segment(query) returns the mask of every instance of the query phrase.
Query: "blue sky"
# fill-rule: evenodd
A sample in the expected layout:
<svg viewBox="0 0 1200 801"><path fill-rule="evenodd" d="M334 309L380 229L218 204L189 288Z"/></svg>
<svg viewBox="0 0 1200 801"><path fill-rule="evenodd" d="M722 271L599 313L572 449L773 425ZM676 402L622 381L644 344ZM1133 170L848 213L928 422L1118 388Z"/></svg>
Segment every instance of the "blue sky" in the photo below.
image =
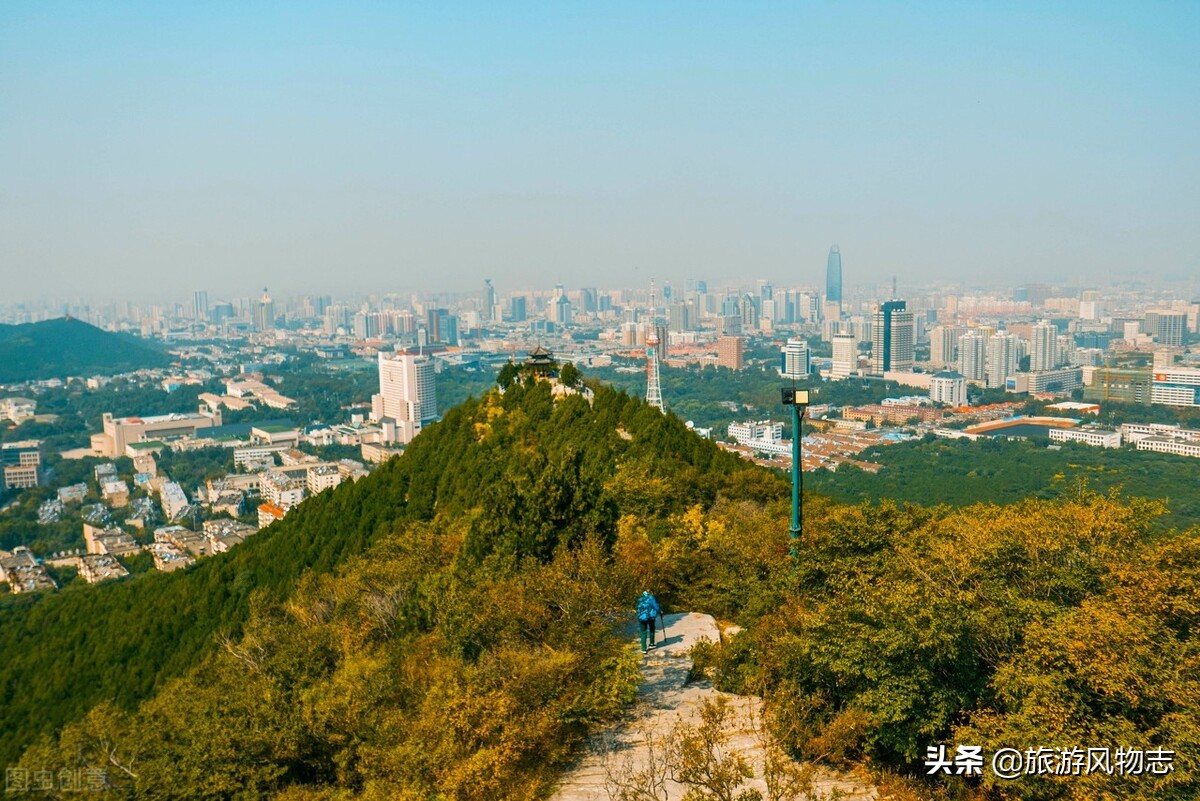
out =
<svg viewBox="0 0 1200 801"><path fill-rule="evenodd" d="M499 288L545 284L604 285L701 276L714 283L764 277L779 283L820 283L829 244L840 242L848 282L957 280L987 282L1047 278L1094 285L1129 275L1176 279L1200 274L1200 3L358 3L78 2L5 0L0 11L0 292L16 298L48 294L167 295L204 287L217 296L247 294L266 284L276 292L473 288L489 275Z"/></svg>

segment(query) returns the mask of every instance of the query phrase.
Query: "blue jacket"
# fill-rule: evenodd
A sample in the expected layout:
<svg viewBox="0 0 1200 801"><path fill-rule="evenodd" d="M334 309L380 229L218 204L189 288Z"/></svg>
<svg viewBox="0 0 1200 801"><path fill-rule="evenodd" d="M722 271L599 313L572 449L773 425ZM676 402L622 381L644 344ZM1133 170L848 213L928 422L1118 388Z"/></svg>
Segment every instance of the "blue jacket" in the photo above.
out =
<svg viewBox="0 0 1200 801"><path fill-rule="evenodd" d="M644 592L639 598L637 604L637 614L639 621L649 621L654 619L662 612L654 596L648 592Z"/></svg>

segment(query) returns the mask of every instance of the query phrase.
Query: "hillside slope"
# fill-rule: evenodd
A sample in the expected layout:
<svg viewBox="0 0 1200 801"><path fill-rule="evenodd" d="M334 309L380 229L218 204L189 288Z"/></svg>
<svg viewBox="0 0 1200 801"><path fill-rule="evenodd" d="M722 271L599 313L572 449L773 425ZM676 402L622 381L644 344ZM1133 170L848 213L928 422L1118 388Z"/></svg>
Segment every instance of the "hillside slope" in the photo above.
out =
<svg viewBox="0 0 1200 801"><path fill-rule="evenodd" d="M14 326L0 325L0 381L22 381L79 375L112 374L146 368L167 366L170 356L159 346L127 334L107 332L77 319L67 317Z"/></svg>
<svg viewBox="0 0 1200 801"><path fill-rule="evenodd" d="M51 732L104 700L130 709L172 678L185 673L215 648L219 636L238 637L255 598L264 603L287 599L304 573L325 574L412 522L461 518L481 507L488 510L472 529L467 546L479 560L498 548L546 558L558 542L597 534L610 543L616 533L618 508L660 519L692 503L711 504L719 491L750 467L691 434L680 422L613 390L598 388L593 406L576 397L554 403L545 384L467 402L427 429L402 456L382 466L368 478L309 499L288 516L228 554L205 559L187 571L147 576L110 585L72 588L50 595L4 597L0 602L0 763L8 764L38 735ZM761 477L734 491L757 493ZM767 476L765 486L781 491L779 480ZM628 441L617 433L619 428L632 434Z"/></svg>

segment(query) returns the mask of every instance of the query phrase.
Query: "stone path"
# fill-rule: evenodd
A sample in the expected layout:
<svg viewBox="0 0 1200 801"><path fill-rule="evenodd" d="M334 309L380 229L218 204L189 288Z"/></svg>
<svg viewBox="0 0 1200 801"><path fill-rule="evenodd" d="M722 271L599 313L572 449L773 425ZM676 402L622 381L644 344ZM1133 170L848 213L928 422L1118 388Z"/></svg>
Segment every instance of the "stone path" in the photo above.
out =
<svg viewBox="0 0 1200 801"><path fill-rule="evenodd" d="M757 789L765 795L765 783L760 779L763 750L755 723L760 717L761 699L718 692L707 682L686 683L691 664L688 651L698 639L721 640L718 623L709 615L686 613L665 616L666 638L659 632L659 645L643 658L643 677L636 706L631 719L593 738L584 757L563 778L551 801L610 801L612 778L638 772L654 772L662 757L662 740L681 721L693 726L698 722L700 709L706 700L722 696L728 699L731 711L728 748L739 752L754 766L756 778L747 781L744 787ZM814 778L814 798L827 798L834 789L844 801L873 801L878 797L872 788L846 775L820 770ZM660 789L659 801L679 801L687 791L684 786L665 779Z"/></svg>

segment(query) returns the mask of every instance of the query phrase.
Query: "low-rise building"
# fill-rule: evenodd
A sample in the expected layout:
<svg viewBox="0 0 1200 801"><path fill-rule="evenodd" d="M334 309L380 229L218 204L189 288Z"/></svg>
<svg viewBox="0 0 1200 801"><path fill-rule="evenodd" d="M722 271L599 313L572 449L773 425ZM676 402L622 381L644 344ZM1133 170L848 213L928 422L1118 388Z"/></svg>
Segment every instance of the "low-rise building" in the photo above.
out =
<svg viewBox="0 0 1200 801"><path fill-rule="evenodd" d="M300 439L300 430L293 426L282 424L264 424L251 427L251 438L254 443L270 445L283 445L287 448L293 448Z"/></svg>
<svg viewBox="0 0 1200 801"><path fill-rule="evenodd" d="M88 485L83 482L77 484L65 486L57 490L57 496L60 502L65 503L81 503L86 497L88 490Z"/></svg>
<svg viewBox="0 0 1200 801"><path fill-rule="evenodd" d="M277 471L271 471L262 475L260 486L260 493L266 503L286 508L296 505L304 499L306 487L305 482Z"/></svg>
<svg viewBox="0 0 1200 801"><path fill-rule="evenodd" d="M356 481L368 474L364 464L355 460L349 459L340 459L337 464L339 471L345 478Z"/></svg>
<svg viewBox="0 0 1200 801"><path fill-rule="evenodd" d="M1071 367L1024 373L1020 373L1010 376L1006 381L1006 389L1011 392L1026 392L1031 394L1070 395L1074 390L1083 388L1083 376L1082 369L1078 367Z"/></svg>
<svg viewBox="0 0 1200 801"><path fill-rule="evenodd" d="M731 423L728 428L729 437L740 445L765 453L780 454L791 454L791 442L783 440L783 423L763 420L765 421L750 421L738 423Z"/></svg>
<svg viewBox="0 0 1200 801"><path fill-rule="evenodd" d="M11 592L15 594L25 593L45 589L54 589L58 586L49 575L43 565L38 561L27 547L21 546L16 548L10 553L0 551L0 580L7 583Z"/></svg>
<svg viewBox="0 0 1200 801"><path fill-rule="evenodd" d="M1078 442L1095 447L1117 448L1121 446L1122 437L1119 431L1089 428L1050 428L1047 433L1050 440L1056 442Z"/></svg>
<svg viewBox="0 0 1200 801"><path fill-rule="evenodd" d="M256 445L234 449L234 463L236 468L245 469L251 468L264 465L274 466L276 455L290 449L285 443L278 445Z"/></svg>
<svg viewBox="0 0 1200 801"><path fill-rule="evenodd" d="M108 412L102 415L103 432L91 436L91 449L99 455L113 458L126 454L126 444L151 440L169 441L175 439L194 438L201 429L220 426L222 422L219 410L214 410L209 413L187 414L171 414L152 416L116 418Z"/></svg>
<svg viewBox="0 0 1200 801"><path fill-rule="evenodd" d="M199 533L178 525L157 528L154 533L155 543L168 543L177 547L181 552L188 553L195 557L203 557L211 554L206 535Z"/></svg>
<svg viewBox="0 0 1200 801"><path fill-rule="evenodd" d="M1157 436L1139 438L1136 443L1136 449L1141 450L1172 454L1196 458L1200 458L1200 442L1191 439Z"/></svg>
<svg viewBox="0 0 1200 801"><path fill-rule="evenodd" d="M320 465L310 468L307 472L307 489L310 494L316 494L328 489L336 487L344 480L338 467L333 465Z"/></svg>
<svg viewBox="0 0 1200 801"><path fill-rule="evenodd" d="M87 583L94 584L103 581L128 576L129 572L114 556L106 554L89 554L76 557L76 563L79 574Z"/></svg>
<svg viewBox="0 0 1200 801"><path fill-rule="evenodd" d="M204 523L203 528L212 553L224 553L242 542L257 531L257 528L235 520L211 520Z"/></svg>
<svg viewBox="0 0 1200 801"><path fill-rule="evenodd" d="M87 553L92 554L107 554L118 556L133 554L139 552L142 548L125 532L119 528L112 527L100 528L86 522L83 526L83 532Z"/></svg>
<svg viewBox="0 0 1200 801"><path fill-rule="evenodd" d="M1200 443L1200 430L1184 429L1177 424L1131 423L1121 424L1120 430L1125 442L1134 443L1149 437L1156 437L1189 441Z"/></svg>
<svg viewBox="0 0 1200 801"><path fill-rule="evenodd" d="M0 478L4 482L0 488L19 489L26 489L38 486L40 478L41 456L41 440L30 440L18 442L0 444Z"/></svg>
<svg viewBox="0 0 1200 801"><path fill-rule="evenodd" d="M184 552L180 547L169 542L156 542L147 547L153 557L156 569L162 572L170 572L187 567L195 563L195 558Z"/></svg>
<svg viewBox="0 0 1200 801"><path fill-rule="evenodd" d="M364 461L377 464L403 453L403 449L390 447L382 443L372 442L362 442L360 446L360 452Z"/></svg>
<svg viewBox="0 0 1200 801"><path fill-rule="evenodd" d="M160 501L165 518L169 521L178 519L189 507L189 501L182 487L175 482L168 482L162 484L159 491Z"/></svg>
<svg viewBox="0 0 1200 801"><path fill-rule="evenodd" d="M260 530L265 527L278 520L282 520L287 513L287 509L271 503L265 503L258 506L258 526Z"/></svg>
<svg viewBox="0 0 1200 801"><path fill-rule="evenodd" d="M18 425L25 421L34 417L36 412L36 401L32 399L21 397L0 398L0 419L6 419Z"/></svg>
<svg viewBox="0 0 1200 801"><path fill-rule="evenodd" d="M130 491L126 482L120 479L110 478L101 483L101 493L103 500L113 508L120 508L128 505L129 501Z"/></svg>
<svg viewBox="0 0 1200 801"><path fill-rule="evenodd" d="M305 453L295 448L289 448L279 451L279 458L282 465L287 466L296 466L315 463L321 461L318 457L311 454Z"/></svg>

